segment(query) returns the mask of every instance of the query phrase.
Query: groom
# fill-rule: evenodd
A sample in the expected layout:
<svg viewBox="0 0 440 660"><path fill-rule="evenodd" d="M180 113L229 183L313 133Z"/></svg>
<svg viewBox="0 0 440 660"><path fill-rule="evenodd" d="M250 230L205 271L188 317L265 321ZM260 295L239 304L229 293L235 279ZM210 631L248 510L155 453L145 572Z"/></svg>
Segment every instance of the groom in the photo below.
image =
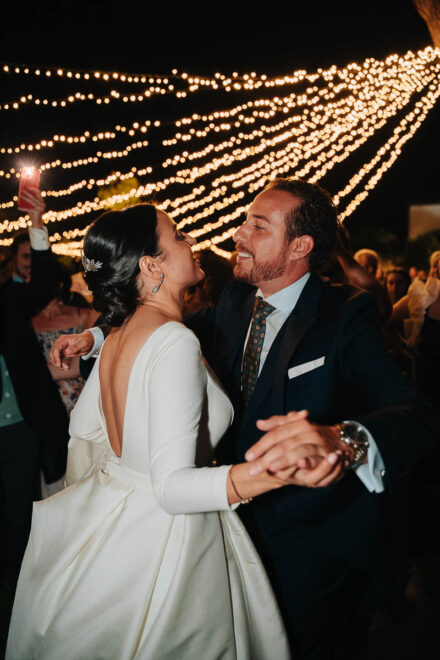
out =
<svg viewBox="0 0 440 660"><path fill-rule="evenodd" d="M350 449L351 460L343 480L321 489L292 486L269 493L240 508L243 518L264 561L284 616L293 647L301 658L330 658L355 657L346 638L369 621L367 595L386 581L390 573L385 511L387 490L392 490L411 465L436 447L438 436L438 417L401 376L382 345L378 311L371 296L353 288L326 284L315 273L330 256L337 226L336 212L328 195L316 185L290 179L276 179L250 205L245 224L234 235L238 253L235 278L216 306L198 314L188 323L201 340L203 351L234 401L236 417L230 433L223 443L226 461L254 460L254 469L294 469L300 456ZM254 302L259 295L270 306L264 323L251 321L258 312ZM304 409L308 411L308 420L274 418L266 422L258 421ZM249 371L249 355L255 369ZM246 383L251 378L251 394ZM261 439L261 430L269 432Z"/></svg>
<svg viewBox="0 0 440 660"><path fill-rule="evenodd" d="M401 376L382 346L377 307L370 295L349 287L329 285L315 274L330 256L338 219L329 195L317 186L293 179L276 179L251 204L246 220L235 236L238 254L235 278L216 306L194 316L187 322L200 339L203 351L234 403L236 414L233 426L221 445L223 461L250 461L252 471L267 469L289 475L291 485L260 497L238 508L264 561L281 608L296 657L311 659L355 657L349 638L368 621L368 599L373 587L385 583L390 572L386 520L386 494L413 465L437 446L439 421L435 413ZM327 478L322 478L320 458L344 451L343 479L339 462ZM307 418L292 412L308 410Z"/></svg>

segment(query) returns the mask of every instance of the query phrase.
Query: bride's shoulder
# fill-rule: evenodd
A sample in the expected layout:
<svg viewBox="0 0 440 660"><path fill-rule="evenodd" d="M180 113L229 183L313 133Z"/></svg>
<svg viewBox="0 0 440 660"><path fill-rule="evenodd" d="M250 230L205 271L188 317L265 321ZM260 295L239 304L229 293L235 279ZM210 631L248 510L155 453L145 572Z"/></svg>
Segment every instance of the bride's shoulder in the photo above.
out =
<svg viewBox="0 0 440 660"><path fill-rule="evenodd" d="M176 347L176 350L184 345L189 347L192 346L200 350L200 344L195 334L181 322L177 321L169 321L158 327L151 337L158 344L165 348Z"/></svg>
<svg viewBox="0 0 440 660"><path fill-rule="evenodd" d="M199 342L194 333L183 324L176 321L169 321L156 328L140 350L136 361L137 370L150 373L158 371L159 373L170 368L175 372L181 370L203 370L203 359Z"/></svg>

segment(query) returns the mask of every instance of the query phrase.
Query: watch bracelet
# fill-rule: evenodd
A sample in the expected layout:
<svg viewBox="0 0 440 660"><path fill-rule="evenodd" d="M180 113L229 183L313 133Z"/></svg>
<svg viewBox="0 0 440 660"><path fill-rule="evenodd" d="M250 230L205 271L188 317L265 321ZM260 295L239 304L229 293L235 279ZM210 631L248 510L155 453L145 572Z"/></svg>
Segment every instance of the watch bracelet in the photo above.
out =
<svg viewBox="0 0 440 660"><path fill-rule="evenodd" d="M355 440L345 433L344 422L336 425L337 430L340 438L342 442L353 449L354 455L351 465L351 469L355 469L361 465L368 451L369 445L368 441L365 443L360 443Z"/></svg>

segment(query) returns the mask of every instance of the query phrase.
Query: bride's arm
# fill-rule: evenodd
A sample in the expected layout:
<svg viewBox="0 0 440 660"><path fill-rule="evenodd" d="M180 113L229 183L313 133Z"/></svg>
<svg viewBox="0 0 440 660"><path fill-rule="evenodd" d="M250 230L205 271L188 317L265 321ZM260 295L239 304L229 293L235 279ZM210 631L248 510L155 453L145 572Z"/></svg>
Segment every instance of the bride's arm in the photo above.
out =
<svg viewBox="0 0 440 660"><path fill-rule="evenodd" d="M251 465L245 463L234 466L232 483L229 474L231 466L195 468L196 443L199 425L206 394L206 382L207 376L200 352L199 342L189 330L182 328L178 334L160 354L146 383L147 389L151 471L155 496L163 508L173 514L229 509L230 505L240 501L240 497L252 497L283 485L281 481L266 473L253 478L250 474Z"/></svg>

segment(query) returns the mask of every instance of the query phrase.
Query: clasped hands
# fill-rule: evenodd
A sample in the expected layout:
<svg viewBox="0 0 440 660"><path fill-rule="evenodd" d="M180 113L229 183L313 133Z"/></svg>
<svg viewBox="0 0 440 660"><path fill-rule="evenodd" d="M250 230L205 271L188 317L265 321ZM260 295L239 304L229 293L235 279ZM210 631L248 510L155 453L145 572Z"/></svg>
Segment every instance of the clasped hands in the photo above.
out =
<svg viewBox="0 0 440 660"><path fill-rule="evenodd" d="M257 427L266 434L246 452L245 459L250 463L250 476L256 476L265 471L272 475L274 479L284 485L294 485L310 487L324 487L337 482L343 477L353 460L353 450L341 441L336 427L313 424L307 418L308 412L304 410L297 412L291 412L286 415L275 416L257 422Z"/></svg>

